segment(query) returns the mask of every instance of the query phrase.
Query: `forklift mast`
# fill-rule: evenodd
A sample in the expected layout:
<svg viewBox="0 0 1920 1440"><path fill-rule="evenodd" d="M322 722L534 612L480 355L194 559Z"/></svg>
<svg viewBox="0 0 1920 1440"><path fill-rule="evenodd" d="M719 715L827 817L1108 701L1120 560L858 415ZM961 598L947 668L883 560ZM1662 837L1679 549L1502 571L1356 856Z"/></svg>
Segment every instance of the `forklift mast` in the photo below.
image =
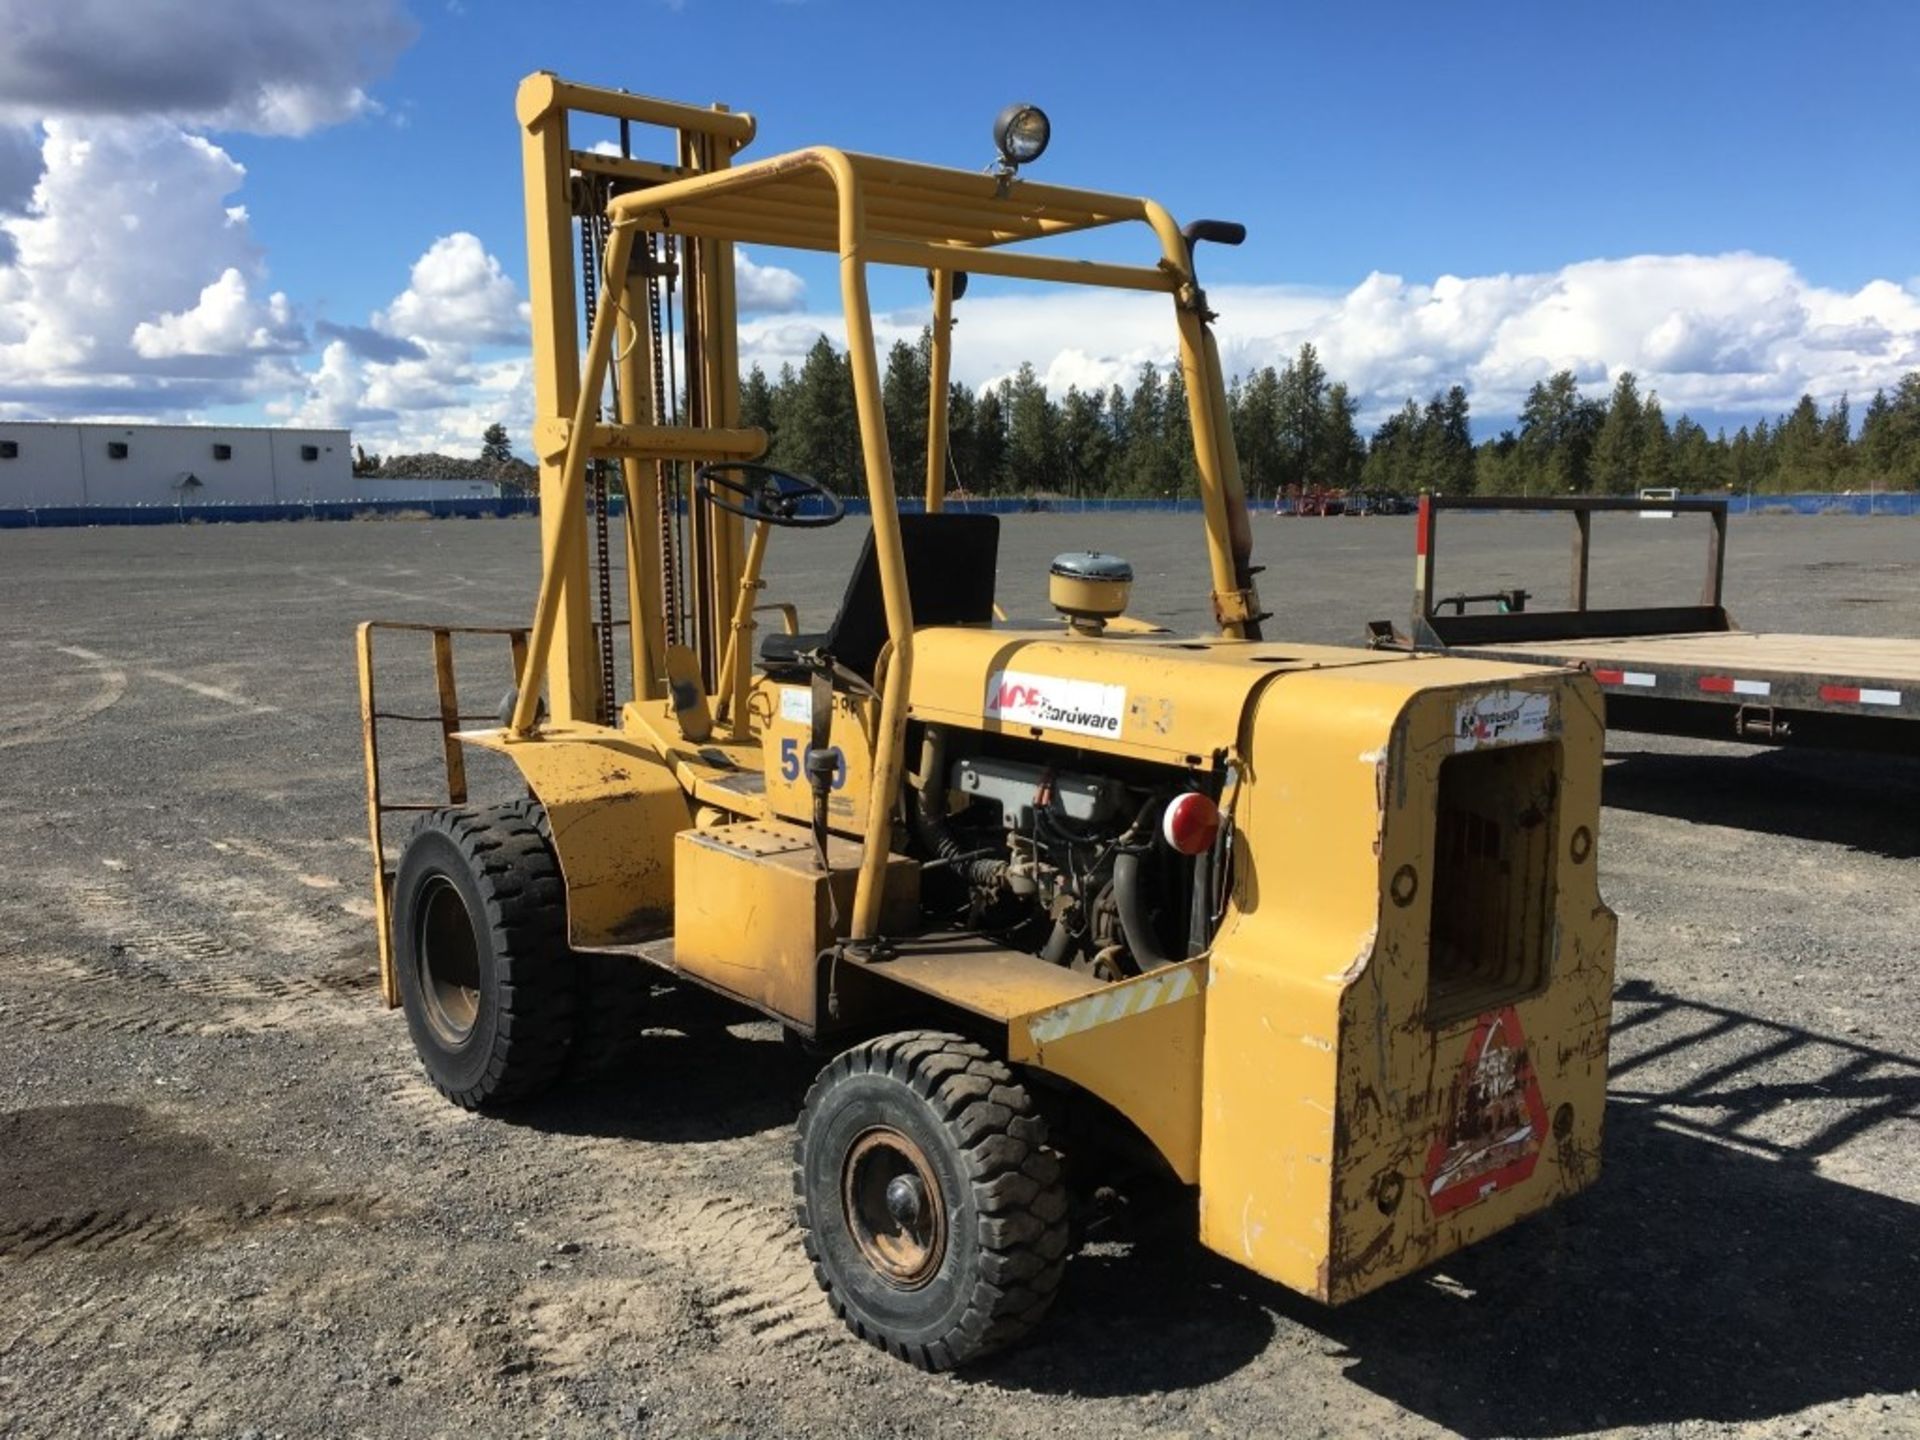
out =
<svg viewBox="0 0 1920 1440"><path fill-rule="evenodd" d="M559 609L545 675L554 720L616 723L607 468L622 467L633 698L656 700L665 694L667 647L683 644L693 652L706 689L717 689L725 625L743 566L742 521L731 513L690 503L691 460L749 459L765 450L766 435L738 428L739 385L733 245L722 238L646 234L620 271L606 266L609 200L638 184L724 170L755 132L753 117L570 84L544 74L528 78L518 96L526 193L535 411L543 537ZM620 430L598 432L589 478L595 534L569 533L558 546L563 518L579 502L565 491L565 460L574 417L582 408L581 321L605 306L615 314L618 329L603 392L584 397L591 424L615 420ZM572 145L570 121L575 112L618 121L620 155ZM670 134L671 163L633 158L634 126Z"/></svg>

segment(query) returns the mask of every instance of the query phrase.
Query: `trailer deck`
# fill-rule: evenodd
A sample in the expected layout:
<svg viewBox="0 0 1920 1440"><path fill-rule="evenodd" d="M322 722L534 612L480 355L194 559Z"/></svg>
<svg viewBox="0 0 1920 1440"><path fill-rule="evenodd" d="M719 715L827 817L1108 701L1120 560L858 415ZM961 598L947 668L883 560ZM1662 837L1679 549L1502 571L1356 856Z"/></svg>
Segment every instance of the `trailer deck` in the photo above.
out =
<svg viewBox="0 0 1920 1440"><path fill-rule="evenodd" d="M1388 621L1370 626L1374 644L1587 670L1608 696L1607 723L1614 729L1762 743L1920 755L1920 638L1752 632L1739 629L1723 604L1727 501L1718 499L1539 498L1422 496L1416 533L1416 593L1412 636L1400 635ZM1529 611L1527 590L1436 594L1438 516L1444 511L1568 512L1575 520L1569 609ZM1712 523L1701 599L1697 605L1592 607L1587 603L1592 514L1612 510L1669 516L1705 514Z"/></svg>

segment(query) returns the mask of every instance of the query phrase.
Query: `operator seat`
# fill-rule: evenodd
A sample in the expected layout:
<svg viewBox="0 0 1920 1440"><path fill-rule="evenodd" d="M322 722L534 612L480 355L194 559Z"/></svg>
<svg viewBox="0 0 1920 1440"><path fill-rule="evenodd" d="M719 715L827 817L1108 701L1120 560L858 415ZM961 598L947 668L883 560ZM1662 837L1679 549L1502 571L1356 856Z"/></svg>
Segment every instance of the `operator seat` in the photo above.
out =
<svg viewBox="0 0 1920 1440"><path fill-rule="evenodd" d="M993 514L902 514L898 518L915 627L989 623L993 621L999 523ZM870 529L830 630L818 633L768 632L760 646L764 671L775 679L805 679L808 673L799 656L808 651L825 651L838 665L871 683L878 657L888 638L880 572L873 534Z"/></svg>

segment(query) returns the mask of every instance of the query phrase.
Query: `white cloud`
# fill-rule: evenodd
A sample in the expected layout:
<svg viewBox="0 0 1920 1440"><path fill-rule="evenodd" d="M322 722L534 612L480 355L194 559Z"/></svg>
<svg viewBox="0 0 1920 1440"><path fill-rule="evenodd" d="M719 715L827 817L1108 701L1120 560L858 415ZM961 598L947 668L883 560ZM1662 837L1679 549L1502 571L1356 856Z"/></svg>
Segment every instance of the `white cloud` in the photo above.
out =
<svg viewBox="0 0 1920 1440"><path fill-rule="evenodd" d="M751 259L746 246L735 245L733 250L736 308L740 315L793 312L803 308L805 301L805 282L795 271L776 265L762 265ZM620 147L615 141L600 140L590 147L590 153L616 157L620 155Z"/></svg>
<svg viewBox="0 0 1920 1440"><path fill-rule="evenodd" d="M524 450L531 425L526 307L519 284L473 233L442 235L409 266L405 285L364 324L323 321L314 327L325 347L301 371L292 361L310 352L295 302L270 286L238 192L246 173L222 147L166 122L52 118L41 127L40 172L24 214L0 214L0 414L192 414L213 404L261 403L272 416L356 427L370 448L438 448L472 454L487 423L502 420ZM1858 399L1920 365L1920 285L1877 280L1851 291L1815 285L1782 259L1738 253L1582 261L1548 273L1412 280L1375 273L1343 293L1282 286L1217 285L1209 291L1229 372L1282 361L1312 339L1332 376L1350 382L1368 420L1455 380L1467 385L1482 423L1513 415L1533 381L1570 367L1595 391L1629 367L1676 413L1758 415L1787 410L1804 389L1825 402L1848 390ZM1175 333L1166 297L1035 287L975 295L961 302L955 377L979 386L1031 361L1053 391L1131 383L1140 363L1171 360ZM808 309L800 276L736 249L742 364L798 364L820 333L841 338L839 314ZM916 338L927 314L918 305L874 317L879 347Z"/></svg>
<svg viewBox="0 0 1920 1440"><path fill-rule="evenodd" d="M953 378L975 386L991 383L1029 361L1052 388L1130 383L1141 362L1170 360L1176 340L1170 301L1164 297L1078 288L1037 286L991 296L976 295L958 302ZM772 377L784 363L797 367L823 332L838 347L845 348L844 323L840 313L812 311L746 319L741 325L741 367L757 363ZM895 341L915 342L930 313L918 307L874 314L876 344L882 361Z"/></svg>
<svg viewBox="0 0 1920 1440"><path fill-rule="evenodd" d="M479 360L442 357L417 369L406 363L371 377L365 396L369 406L384 407L392 418L383 423L362 427L366 435L385 453L430 451L467 456L477 455L484 430L495 421L505 425L514 448L530 455L533 416L530 360L521 356Z"/></svg>
<svg viewBox="0 0 1920 1440"><path fill-rule="evenodd" d="M530 424L526 360L488 358L488 346L526 346L526 310L516 284L473 234L445 235L413 263L404 288L366 324L320 323L326 344L309 372L293 368L292 358L312 352L293 300L270 287L238 193L246 172L220 145L183 127L216 127L296 135L367 111L366 89L412 34L395 0L335 0L324 6L276 0L145 0L138 25L129 24L120 0L71 0L51 24L44 3L0 1L0 224L0 414L193 415L211 405L258 402L271 416L356 426L376 442L472 451L485 424L503 418L523 439Z"/></svg>
<svg viewBox="0 0 1920 1440"><path fill-rule="evenodd" d="M166 117L184 124L298 136L375 109L365 87L382 76L418 30L397 0L139 0L0 0L0 114L31 122L54 116Z"/></svg>
<svg viewBox="0 0 1920 1440"><path fill-rule="evenodd" d="M740 314L798 311L804 305L805 285L799 274L782 267L758 264L751 260L743 246L735 246L734 253L736 305Z"/></svg>
<svg viewBox="0 0 1920 1440"><path fill-rule="evenodd" d="M520 448L528 450L532 423L531 364L523 352L504 357L483 353L503 344L525 352L526 306L498 261L470 234L462 232L437 239L411 268L409 286L366 327L323 322L318 329L329 338L318 366L295 392L268 405L269 414L300 425L351 427L363 448L387 454L428 450L470 455L477 453L485 427L500 421Z"/></svg>
<svg viewBox="0 0 1920 1440"><path fill-rule="evenodd" d="M15 254L0 266L0 407L23 413L182 410L246 398L284 376L284 364L272 358L302 347L299 326L285 296L252 299L264 271L243 209L229 203L245 172L221 147L166 123L54 119L45 125L41 173L26 214L0 218L0 228Z"/></svg>
<svg viewBox="0 0 1920 1440"><path fill-rule="evenodd" d="M519 299L517 287L477 237L466 231L439 237L412 267L409 285L385 309L374 316L374 327L393 335L462 345L523 344L527 336L528 307Z"/></svg>
<svg viewBox="0 0 1920 1440"><path fill-rule="evenodd" d="M307 376L303 392L267 407L270 415L293 424L352 428L357 443L370 452L387 454L429 451L468 456L477 454L484 430L495 421L505 425L517 449L529 451L532 422L530 362L522 357L476 359L459 347L430 346L424 359L387 362L366 360L344 340L327 344L319 368Z"/></svg>
<svg viewBox="0 0 1920 1440"><path fill-rule="evenodd" d="M1920 286L1877 279L1852 292L1814 285L1785 260L1739 252L1714 256L1656 255L1579 262L1548 273L1411 280L1375 272L1344 293L1280 286L1209 286L1225 365L1231 374L1284 361L1310 339L1333 378L1347 380L1370 419L1451 383L1464 383L1482 420L1513 415L1533 382L1566 367L1596 390L1629 368L1676 413L1770 414L1789 409L1804 391L1827 403L1845 391L1858 398L1920 366ZM973 385L989 383L1029 360L1053 390L1130 382L1142 361L1171 362L1176 339L1168 302L1161 297L1036 288L961 301L955 377ZM837 313L806 313L750 321L743 329L742 358L775 373L782 362L798 363L820 332L843 344L843 325ZM918 308L875 317L879 347L916 336L927 315Z"/></svg>
<svg viewBox="0 0 1920 1440"><path fill-rule="evenodd" d="M245 210L228 204L245 172L222 147L189 130L227 129L296 136L379 108L367 92L416 33L399 0L139 0L0 0L0 399L0 414L190 414L208 405L244 402L299 380L286 359L307 347L294 306L283 293L266 291L263 260L252 240Z"/></svg>
<svg viewBox="0 0 1920 1440"><path fill-rule="evenodd" d="M150 359L186 356L227 356L267 353L300 353L307 348L306 337L285 294L277 291L262 303L251 297L247 280L237 267L229 267L200 293L198 303L190 310L162 315L158 320L142 322L133 331L132 344L135 354Z"/></svg>
<svg viewBox="0 0 1920 1440"><path fill-rule="evenodd" d="M268 407L277 418L304 425L353 428L365 422L392 419L391 415L379 412L365 402L366 379L362 363L347 340L333 340L324 347L320 365L306 375L304 392L297 401L281 399Z"/></svg>
<svg viewBox="0 0 1920 1440"><path fill-rule="evenodd" d="M1585 261L1543 275L1446 278L1424 286L1377 274L1312 318L1264 338L1276 348L1312 337L1333 375L1346 375L1369 401L1383 405L1456 379L1467 385L1479 412L1510 415L1534 382L1563 367L1598 385L1630 369L1661 395L1669 411L1764 413L1789 408L1804 391L1824 401L1894 383L1913 364L1920 341L1920 297L1884 281L1848 293L1812 284L1785 260L1740 252L1713 256L1673 255Z"/></svg>

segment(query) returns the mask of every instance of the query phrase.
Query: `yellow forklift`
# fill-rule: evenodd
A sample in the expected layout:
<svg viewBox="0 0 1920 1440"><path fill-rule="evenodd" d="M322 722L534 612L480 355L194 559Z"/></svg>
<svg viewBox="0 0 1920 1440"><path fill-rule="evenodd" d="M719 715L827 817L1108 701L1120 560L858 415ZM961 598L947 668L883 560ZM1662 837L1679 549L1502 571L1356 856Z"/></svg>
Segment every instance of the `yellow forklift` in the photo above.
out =
<svg viewBox="0 0 1920 1440"><path fill-rule="evenodd" d="M1200 1241L1252 1270L1331 1304L1350 1300L1557 1202L1596 1178L1602 1129L1615 925L1595 886L1603 712L1592 680L1564 670L1269 641L1198 250L1242 235L1222 221L1180 226L1155 202L1031 180L1049 128L1032 105L1002 112L993 168L970 172L817 147L750 162L751 116L577 85L540 72L521 85L544 570L530 626L487 632L510 653L517 682L495 725L462 715L453 668L461 627L364 625L359 650L383 992L405 1015L428 1078L457 1105L490 1110L616 1056L643 1027L641 977L665 973L757 1008L828 1059L800 1111L793 1182L799 1233L829 1303L859 1335L927 1369L966 1364L1030 1330L1055 1296L1069 1255L1069 1183L1096 1185L1115 1156L1143 1155L1196 1198ZM1178 636L1126 615L1131 571L1115 556L1075 551L1052 562L1046 620L1008 623L995 602L1000 517L944 507L953 311L970 275L1163 294L1169 303L1196 453L1213 632ZM734 244L836 254L871 526L829 628L802 634L790 607L760 599L773 532L841 522L846 502L816 481L762 465L767 435L739 424ZM867 286L878 264L926 271L933 291L924 505L903 511L890 456ZM381 785L380 723L401 717L439 726L446 799L394 805ZM426 715L387 709L376 686L375 641L397 629L430 644L438 702ZM493 807L469 799L468 756L505 756L525 791ZM1139 238L1139 260L1072 258L1059 242L1099 227ZM391 871L384 822L424 809ZM583 119L621 136L618 155L579 143Z"/></svg>

